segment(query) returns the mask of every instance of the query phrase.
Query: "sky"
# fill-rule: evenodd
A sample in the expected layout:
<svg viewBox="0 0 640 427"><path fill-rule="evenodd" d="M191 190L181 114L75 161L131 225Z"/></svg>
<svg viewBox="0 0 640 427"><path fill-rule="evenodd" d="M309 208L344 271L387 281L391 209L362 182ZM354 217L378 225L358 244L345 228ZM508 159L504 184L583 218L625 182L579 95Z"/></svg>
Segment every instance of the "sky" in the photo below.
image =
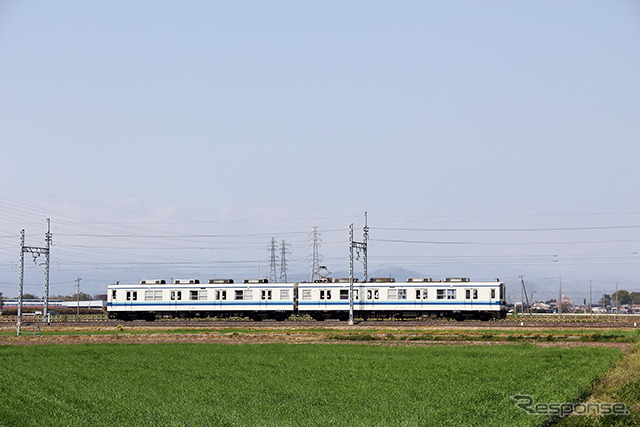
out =
<svg viewBox="0 0 640 427"><path fill-rule="evenodd" d="M20 266L20 230L25 229L27 246L43 247L48 217L51 221L51 295L71 295L80 277L81 292L104 294L109 283L133 283L146 279L269 277L271 239L285 244L288 278L299 281L310 278L313 228L319 232L322 262L334 277L347 277L349 269L349 224L354 223L356 241L361 239L367 211L369 276L469 277L473 280L504 280L512 302L520 299L520 274L536 299L556 298L560 284L573 301L588 299L590 283L595 298L619 288L640 292L640 201L637 196L640 120L640 4L635 1L269 1L0 1L0 293L17 296ZM25 292L43 295L44 260L25 260Z"/></svg>

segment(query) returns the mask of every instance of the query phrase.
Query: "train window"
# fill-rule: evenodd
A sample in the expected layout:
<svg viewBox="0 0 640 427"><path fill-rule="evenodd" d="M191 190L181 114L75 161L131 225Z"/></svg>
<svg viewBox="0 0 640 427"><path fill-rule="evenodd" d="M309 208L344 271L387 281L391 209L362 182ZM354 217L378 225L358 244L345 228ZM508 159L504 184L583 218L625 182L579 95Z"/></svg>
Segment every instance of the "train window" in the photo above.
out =
<svg viewBox="0 0 640 427"><path fill-rule="evenodd" d="M200 291L199 289L198 298L200 300L207 300L208 298L207 294L207 290L205 290L201 289Z"/></svg>
<svg viewBox="0 0 640 427"><path fill-rule="evenodd" d="M478 291L477 289L473 289L472 293L473 297L473 299L478 299Z"/></svg>
<svg viewBox="0 0 640 427"><path fill-rule="evenodd" d="M401 300L406 300L407 298L407 290L405 289L398 289L398 299Z"/></svg>
<svg viewBox="0 0 640 427"><path fill-rule="evenodd" d="M217 290L215 295L215 299L218 300L226 300L226 290L222 290L222 291Z"/></svg>
<svg viewBox="0 0 640 427"><path fill-rule="evenodd" d="M447 299L456 299L456 289L447 289Z"/></svg>
<svg viewBox="0 0 640 427"><path fill-rule="evenodd" d="M145 300L148 301L152 301L154 297L154 291L150 290L146 290L148 291L145 291Z"/></svg>
<svg viewBox="0 0 640 427"><path fill-rule="evenodd" d="M221 298L221 291L217 290L215 292L215 300L220 300Z"/></svg>
<svg viewBox="0 0 640 427"><path fill-rule="evenodd" d="M116 292L117 292L116 290L112 290L112 300L115 300L116 298Z"/></svg>
<svg viewBox="0 0 640 427"><path fill-rule="evenodd" d="M288 300L290 296L289 290L281 290L280 293L280 300Z"/></svg>
<svg viewBox="0 0 640 427"><path fill-rule="evenodd" d="M422 299L426 299L428 298L428 294L427 289L423 289L422 292Z"/></svg>
<svg viewBox="0 0 640 427"><path fill-rule="evenodd" d="M495 289L491 289L491 297L492 299L495 298Z"/></svg>
<svg viewBox="0 0 640 427"><path fill-rule="evenodd" d="M421 299L421 291L420 289L416 289L416 299Z"/></svg>
<svg viewBox="0 0 640 427"><path fill-rule="evenodd" d="M128 291L126 293L126 300L129 301L131 300L131 293L132 292Z"/></svg>
<svg viewBox="0 0 640 427"><path fill-rule="evenodd" d="M244 293L244 299L247 300L253 300L253 291L251 290L245 290Z"/></svg>
<svg viewBox="0 0 640 427"><path fill-rule="evenodd" d="M181 291L171 291L171 300L181 300Z"/></svg>
<svg viewBox="0 0 640 427"><path fill-rule="evenodd" d="M339 298L342 300L346 300L349 299L349 291L347 290L340 290L340 294Z"/></svg>
<svg viewBox="0 0 640 427"><path fill-rule="evenodd" d="M371 289L367 290L367 299L372 299L373 294Z"/></svg>
<svg viewBox="0 0 640 427"><path fill-rule="evenodd" d="M379 292L376 288L376 290L374 290L374 299L379 299Z"/></svg>
<svg viewBox="0 0 640 427"><path fill-rule="evenodd" d="M331 294L331 290L327 290L327 299L331 299L332 298Z"/></svg>
<svg viewBox="0 0 640 427"><path fill-rule="evenodd" d="M437 289L437 299L444 299L445 297L445 289Z"/></svg>
<svg viewBox="0 0 640 427"><path fill-rule="evenodd" d="M135 301L137 300L137 291L133 291L132 294L132 300Z"/></svg>
<svg viewBox="0 0 640 427"><path fill-rule="evenodd" d="M302 300L311 300L311 290L303 290L302 293Z"/></svg>
<svg viewBox="0 0 640 427"><path fill-rule="evenodd" d="M388 294L387 299L389 300L393 300L397 299L397 289L388 289Z"/></svg>
<svg viewBox="0 0 640 427"><path fill-rule="evenodd" d="M198 290L191 290L190 293L190 300L198 300L199 293Z"/></svg>
<svg viewBox="0 0 640 427"><path fill-rule="evenodd" d="M354 300L358 300L359 298L359 294L358 290L354 290L353 292L353 296Z"/></svg>
<svg viewBox="0 0 640 427"><path fill-rule="evenodd" d="M244 298L244 291L242 290L236 290L235 293L235 300L243 300Z"/></svg>
<svg viewBox="0 0 640 427"><path fill-rule="evenodd" d="M227 298L227 292L228 291L225 290L221 291L221 298L222 300L226 300Z"/></svg>
<svg viewBox="0 0 640 427"><path fill-rule="evenodd" d="M501 284L500 287L500 300L504 300L504 284Z"/></svg>
<svg viewBox="0 0 640 427"><path fill-rule="evenodd" d="M467 289L466 291L465 289L465 298L467 299L471 299L471 290Z"/></svg>
<svg viewBox="0 0 640 427"><path fill-rule="evenodd" d="M262 290L261 293L261 299L264 300L271 300L272 298L272 291L270 290Z"/></svg>

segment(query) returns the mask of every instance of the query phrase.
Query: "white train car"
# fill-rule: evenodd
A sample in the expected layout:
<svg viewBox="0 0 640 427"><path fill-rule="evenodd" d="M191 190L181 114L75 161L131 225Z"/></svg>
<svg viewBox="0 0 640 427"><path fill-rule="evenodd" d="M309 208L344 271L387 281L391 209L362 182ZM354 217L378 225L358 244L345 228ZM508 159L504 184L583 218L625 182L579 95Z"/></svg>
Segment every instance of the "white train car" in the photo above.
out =
<svg viewBox="0 0 640 427"><path fill-rule="evenodd" d="M127 320L140 319L153 320L157 317L247 317L257 320L269 318L283 320L294 314L308 315L320 321L326 318L348 319L350 307L349 279L309 283L269 283L264 279L245 280L242 284L235 284L231 279L213 279L203 285L195 278L167 284L164 280L144 280L135 285L117 284L108 286L107 309L111 318ZM428 278L411 278L404 282L397 282L389 277L354 283L354 316L359 317L397 317L406 318L424 316L454 318L458 319L473 318L485 320L506 317L506 303L505 286L503 282L472 282L465 278L451 278L440 281L433 281Z"/></svg>
<svg viewBox="0 0 640 427"><path fill-rule="evenodd" d="M232 316L247 317L257 320L268 318L283 320L289 317L294 311L295 286L291 283L268 283L265 279L246 280L241 284L236 284L230 279L212 279L206 284L202 284L196 279L186 279L167 284L164 280L144 280L137 284L116 284L108 286L107 307L110 318L126 320L140 319L153 320L157 317L228 317Z"/></svg>
<svg viewBox="0 0 640 427"><path fill-rule="evenodd" d="M444 317L460 319L471 318L486 320L493 318L504 318L506 314L505 286L503 282L472 282L465 278L451 278L440 281L433 281L429 278L411 278L404 282L396 282L391 278L384 278L354 283L354 316L359 317L417 317L427 315L431 317ZM347 319L349 310L349 286L348 279L340 279L332 283L299 283L298 288L298 313L307 314L318 320L329 318Z"/></svg>

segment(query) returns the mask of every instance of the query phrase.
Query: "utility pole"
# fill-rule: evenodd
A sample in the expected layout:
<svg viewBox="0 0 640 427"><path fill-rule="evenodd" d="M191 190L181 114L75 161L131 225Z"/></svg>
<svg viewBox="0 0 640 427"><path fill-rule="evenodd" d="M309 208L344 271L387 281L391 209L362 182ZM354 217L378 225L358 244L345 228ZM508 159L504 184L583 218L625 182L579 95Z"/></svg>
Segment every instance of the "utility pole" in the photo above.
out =
<svg viewBox="0 0 640 427"><path fill-rule="evenodd" d="M593 318L593 280L589 280L589 313Z"/></svg>
<svg viewBox="0 0 640 427"><path fill-rule="evenodd" d="M616 309L616 319L618 318L619 310L619 301L618 296L619 298L618 289L618 282L616 282L616 297L615 301Z"/></svg>
<svg viewBox="0 0 640 427"><path fill-rule="evenodd" d="M289 252L286 246L285 240L282 240L280 254L280 282L283 283L287 283L288 280L287 275L287 265L286 256L287 252Z"/></svg>
<svg viewBox="0 0 640 427"><path fill-rule="evenodd" d="M524 309L525 299L527 300L526 301L529 313L531 314L531 304L530 304L528 296L523 278L524 278L524 274L520 275L521 282L522 308L522 315L524 315Z"/></svg>
<svg viewBox="0 0 640 427"><path fill-rule="evenodd" d="M562 313L562 306L561 308L562 300L562 289L561 276L559 279L559 290L558 309L558 315L561 315Z"/></svg>
<svg viewBox="0 0 640 427"><path fill-rule="evenodd" d="M275 238L272 237L270 247L270 266L269 279L268 277L269 282L274 283L277 281L277 262L276 247L276 243Z"/></svg>
<svg viewBox="0 0 640 427"><path fill-rule="evenodd" d="M31 253L35 262L36 258L40 256L40 254L45 254L45 289L43 313L43 318L48 324L50 323L49 302L49 277L50 251L52 239L52 235L50 231L50 219L47 217L47 231L45 235L45 241L46 245L44 248L40 247L25 246L25 230L21 229L20 279L19 279L18 311L17 330L17 335L21 334L23 311L24 276L24 253Z"/></svg>
<svg viewBox="0 0 640 427"><path fill-rule="evenodd" d="M350 266L349 289L349 326L354 324L353 316L354 318L354 294L353 290L354 276L354 268L353 264L354 260L354 256L353 252L356 248L358 259L361 248L363 252L363 282L368 281L367 272L367 251L368 233L369 229L367 223L367 214L365 211L365 225L363 228L363 242L357 242L353 240L353 223L350 224L349 229L350 253ZM361 294L359 298L362 298Z"/></svg>
<svg viewBox="0 0 640 427"><path fill-rule="evenodd" d="M77 278L76 280L77 284L77 320L79 320L80 308L80 284L81 278Z"/></svg>

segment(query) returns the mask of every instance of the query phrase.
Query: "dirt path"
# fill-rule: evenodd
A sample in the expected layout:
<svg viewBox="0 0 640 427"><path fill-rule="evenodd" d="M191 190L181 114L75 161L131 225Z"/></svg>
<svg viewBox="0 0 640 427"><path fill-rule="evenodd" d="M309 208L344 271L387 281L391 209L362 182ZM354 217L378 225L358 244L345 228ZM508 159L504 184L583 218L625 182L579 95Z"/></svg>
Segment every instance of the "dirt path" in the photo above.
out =
<svg viewBox="0 0 640 427"><path fill-rule="evenodd" d="M282 343L297 344L335 344L340 343L397 346L493 345L533 343L541 347L557 346L566 347L586 346L595 347L617 347L626 352L634 343L620 342L585 342L577 340L558 338L550 341L524 338L508 339L498 334L491 337L469 336L469 329L448 335L422 336L418 334L432 332L427 329L413 330L384 328L384 332L368 328L330 327L325 330L316 327L313 331L295 328L269 329L256 328L239 330L229 329L200 329L160 330L141 327L124 328L110 327L44 327L41 334L33 336L33 327L24 329L21 336L10 335L16 328L0 328L0 345L86 344L115 343L141 344L158 343L209 343L242 344ZM529 334L538 334L538 330L531 328Z"/></svg>

